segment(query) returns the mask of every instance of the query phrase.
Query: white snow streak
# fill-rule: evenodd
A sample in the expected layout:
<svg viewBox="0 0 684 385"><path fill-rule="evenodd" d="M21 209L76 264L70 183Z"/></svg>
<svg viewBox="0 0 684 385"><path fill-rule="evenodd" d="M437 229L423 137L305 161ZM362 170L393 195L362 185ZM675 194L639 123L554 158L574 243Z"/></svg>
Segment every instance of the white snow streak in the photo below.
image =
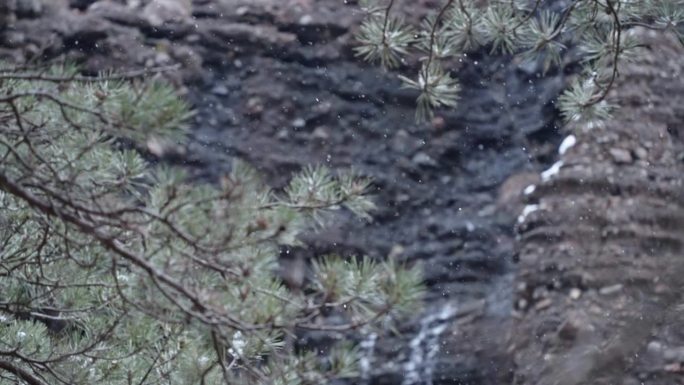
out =
<svg viewBox="0 0 684 385"><path fill-rule="evenodd" d="M543 172L541 174L542 181L546 181L550 180L550 178L558 173L563 165L563 161L559 161L555 163L554 163L550 168Z"/></svg>
<svg viewBox="0 0 684 385"><path fill-rule="evenodd" d="M533 193L536 189L536 186L533 184L529 185L523 190L523 191L525 195L529 195Z"/></svg>
<svg viewBox="0 0 684 385"><path fill-rule="evenodd" d="M537 204L532 204L525 206L522 213L518 218L517 220L519 224L521 224L525 222L527 216L533 212L534 212L540 209L540 206Z"/></svg>
<svg viewBox="0 0 684 385"><path fill-rule="evenodd" d="M575 145L577 141L575 136L573 135L569 135L562 141L559 147L558 151L560 155L564 155L567 151Z"/></svg>

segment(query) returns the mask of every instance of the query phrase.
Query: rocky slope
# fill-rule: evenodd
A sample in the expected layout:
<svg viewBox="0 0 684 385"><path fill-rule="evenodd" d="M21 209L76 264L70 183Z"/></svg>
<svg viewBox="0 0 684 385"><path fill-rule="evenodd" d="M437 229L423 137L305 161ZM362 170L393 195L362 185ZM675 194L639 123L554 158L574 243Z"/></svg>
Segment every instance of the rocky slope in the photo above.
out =
<svg viewBox="0 0 684 385"><path fill-rule="evenodd" d="M621 78L610 97L620 100L622 108L613 120L604 125L589 124L573 128L576 145L569 147L547 179L538 185L530 197L529 213L521 226L520 269L516 285L517 313L512 340L517 364L516 383L545 385L612 384L681 384L684 340L681 330L681 287L684 282L682 252L684 236L684 174L682 133L684 109L677 98L683 93L684 49L672 36L635 30L646 42L645 53L636 61L621 68Z"/></svg>

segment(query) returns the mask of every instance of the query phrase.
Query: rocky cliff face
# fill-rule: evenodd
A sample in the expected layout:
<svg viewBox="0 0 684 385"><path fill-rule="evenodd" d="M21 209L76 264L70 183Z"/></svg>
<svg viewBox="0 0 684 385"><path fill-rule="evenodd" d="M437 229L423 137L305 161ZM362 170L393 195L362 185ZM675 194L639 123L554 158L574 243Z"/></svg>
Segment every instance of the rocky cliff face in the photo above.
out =
<svg viewBox="0 0 684 385"><path fill-rule="evenodd" d="M0 56L16 62L64 57L80 61L91 74L103 69L181 64L181 70L169 74L197 108L187 147L165 154L165 160L185 164L199 178L215 179L228 169L230 157L242 157L261 169L275 188L282 186L292 171L316 162L335 168L355 167L376 180L379 211L370 225L344 216L326 231L310 236L307 249L282 251L285 272L322 253L361 254L422 264L429 289L424 312L400 327L401 336L361 331L355 336L363 352L361 384L511 384L515 362L520 383L548 384L538 364L562 347L572 349L570 340L586 340L584 326L594 325L588 339L604 341L613 323L632 317L600 317L635 303L652 275L672 260L681 243L674 234L679 223L679 134L671 130L682 111L671 121L656 120L659 113L675 107L654 89L648 100L637 94L642 87L620 88L634 105L620 121L607 127L574 133L578 143L564 154L558 173L540 183L540 172L554 164L562 137L552 101L565 86L564 73L554 73L542 78L534 66L520 66L509 58L468 54L452 67L464 86L458 109L440 112L430 125L413 124L414 95L401 89L395 76L359 62L352 56L352 36L359 19L353 5L333 0L227 0L163 1L65 0L43 4L42 10L0 24ZM657 80L675 96L684 92L655 72L639 74L640 81ZM299 343L316 345L341 336L305 334ZM430 3L403 1L416 18L430 9ZM664 331L649 347L672 354L664 343L675 330ZM663 304L644 300L642 313ZM519 218L525 197L531 200L525 217ZM641 126L642 113L654 118L652 125ZM520 218L521 243L517 248L515 227ZM521 265L519 279L514 261L519 251ZM512 329L516 332L510 346L506 343ZM603 306L614 299L620 308Z"/></svg>
<svg viewBox="0 0 684 385"><path fill-rule="evenodd" d="M530 205L520 227L520 268L516 285L516 318L513 334L517 371L516 384L674 384L681 380L682 346L680 297L684 270L682 250L684 232L683 157L682 128L684 109L677 99L684 91L681 75L684 68L682 45L672 37L636 30L649 44L640 60L621 67L620 80L611 97L620 100L622 107L613 120L604 125L591 124L573 127L574 136L564 143L573 143L530 196Z"/></svg>
<svg viewBox="0 0 684 385"><path fill-rule="evenodd" d="M310 164L325 164L334 168L354 167L376 180L379 211L370 225L345 216L324 232L310 236L308 249L282 251L285 270L323 253L362 254L423 264L429 292L424 311L400 327L401 336L361 331L355 336L364 352L361 384L502 384L510 379L511 362L503 344L512 306L514 224L521 207L521 191L553 159L560 136L552 100L564 86L562 74L539 78L534 67L520 70L506 58L475 54L463 57L454 67L464 85L460 107L453 111L441 111L431 125L419 126L413 123L415 95L401 90L395 76L359 62L352 54L353 32L360 18L353 6L334 1L195 1L190 19L171 18L159 24L166 11L155 16L151 2L136 4L115 1L71 2L40 18L21 17L2 33L3 53L17 61L65 56L83 63L88 73L111 67L124 68L181 64L181 71L171 74L197 108L187 147L166 157L168 161L184 163L198 178L215 179L228 169L230 157L238 156L259 167L276 188L283 185L291 172ZM320 345L341 335L305 334L299 343ZM406 2L417 16L430 8Z"/></svg>

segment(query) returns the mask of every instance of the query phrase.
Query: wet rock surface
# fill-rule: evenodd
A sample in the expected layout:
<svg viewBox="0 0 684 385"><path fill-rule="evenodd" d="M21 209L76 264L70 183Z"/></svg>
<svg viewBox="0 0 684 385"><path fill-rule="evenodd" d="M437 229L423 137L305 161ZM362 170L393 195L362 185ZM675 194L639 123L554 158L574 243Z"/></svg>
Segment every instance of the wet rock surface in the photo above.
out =
<svg viewBox="0 0 684 385"><path fill-rule="evenodd" d="M560 137L557 114L551 102L566 84L563 74L555 73L542 77L532 68L520 69L511 58L471 54L454 63L453 71L464 85L459 108L440 112L430 125L413 124L415 95L401 88L396 76L360 62L353 55L353 32L360 17L353 6L332 0L265 0L127 1L102 0L43 3L42 16L17 14L12 23L0 24L0 57L17 62L66 56L82 63L90 74L106 68L133 68L181 64L180 71L169 74L197 109L184 156L170 160L187 165L197 177L214 181L229 169L231 157L242 157L260 169L275 188L282 187L292 173L309 164L324 164L335 169L353 167L375 180L378 208L373 223L362 223L346 215L320 233L309 236L307 249L283 251L284 260L300 260L331 252L347 255L366 254L376 258L392 257L423 266L429 291L424 313L400 326L401 336L379 335L369 342L370 334L356 336L367 344L364 384L501 384L510 382L513 361L503 342L512 320L514 293L515 223L522 209L523 189L555 160ZM405 2L415 17L429 10L429 4ZM305 335L300 343L315 344L332 335ZM576 332L570 324L563 333L570 336ZM627 160L623 152L611 155Z"/></svg>
<svg viewBox="0 0 684 385"><path fill-rule="evenodd" d="M538 171L557 146L556 114L549 104L563 86L562 77L537 78L506 64L509 58L467 57L456 72L464 84L461 106L454 111L440 111L441 127L414 125L414 95L401 90L395 77L356 61L349 53L347 32L333 41L301 45L302 34L293 45L284 37L270 50L248 53L252 45L237 49L236 58L206 56L213 70L204 85L189 89L199 108L190 152L201 176L210 178L228 166L227 157L236 155L259 167L276 187L283 185L291 173L308 164L324 164L334 168L353 167L375 179L379 209L372 224L364 224L352 219L337 222L330 228L309 238L310 249L294 251L290 258L308 258L325 253L366 254L379 258L392 254L403 261L422 263L429 291L426 312L401 328L402 336L379 335L368 358L372 363L366 384L501 384L510 377L510 364L501 341L510 315L515 208L499 204L499 188L510 176L527 171ZM462 316L441 313L445 306L468 309ZM323 343L311 336L302 343ZM471 306L475 301L483 301L480 308Z"/></svg>

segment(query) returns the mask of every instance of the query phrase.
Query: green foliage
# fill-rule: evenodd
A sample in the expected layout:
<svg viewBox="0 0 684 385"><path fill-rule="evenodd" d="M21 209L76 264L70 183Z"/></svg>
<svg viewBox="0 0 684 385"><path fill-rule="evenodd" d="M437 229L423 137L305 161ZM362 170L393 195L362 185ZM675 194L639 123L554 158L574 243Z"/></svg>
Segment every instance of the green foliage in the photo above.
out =
<svg viewBox="0 0 684 385"><path fill-rule="evenodd" d="M364 44L356 48L357 55L362 57L366 60L372 62L378 61L386 68L396 68L400 63L401 56L408 54L408 47L415 40L411 29L405 26L401 20L394 18L379 18L374 16L362 23L357 39Z"/></svg>
<svg viewBox="0 0 684 385"><path fill-rule="evenodd" d="M416 115L418 121L429 119L437 107L453 107L457 103L458 83L447 69L449 60L460 56L465 52L488 46L493 54L519 55L523 61L541 61L544 72L562 65L562 59L568 44L579 46L585 68L582 72L585 76L569 88L558 100L559 110L568 121L591 121L605 119L614 108L606 99L620 69L620 64L638 52L640 42L627 32L636 26L675 34L684 44L684 35L680 27L684 21L684 0L570 0L560 10L549 0L443 0L440 7L422 23L414 39L408 38L412 27L398 21L394 0L365 0L361 6L367 15L359 32L357 52L368 61L380 61L385 68L393 68L412 52L416 52L422 64L416 77L400 76L406 86L419 92ZM396 42L392 36L401 36Z"/></svg>
<svg viewBox="0 0 684 385"><path fill-rule="evenodd" d="M283 192L274 192L265 185L251 167L236 160L230 173L215 184L200 184L189 179L181 169L150 165L142 152L154 139L173 143L182 138L183 123L191 111L165 83L135 80L110 73L97 79L80 77L74 68L50 68L38 73L0 68L0 383L55 384L309 384L356 375L356 353L352 346L335 346L328 356L296 349L286 342L295 330L329 330L342 333L367 325L392 322L415 307L422 292L418 270L363 258L349 261L330 256L315 263L303 289L289 290L275 274L281 245L296 245L300 234L332 219L331 214L344 208L366 219L374 207L369 195L370 181L352 172L335 175L325 167L310 168L298 173ZM333 312L346 321L329 324L326 315Z"/></svg>

